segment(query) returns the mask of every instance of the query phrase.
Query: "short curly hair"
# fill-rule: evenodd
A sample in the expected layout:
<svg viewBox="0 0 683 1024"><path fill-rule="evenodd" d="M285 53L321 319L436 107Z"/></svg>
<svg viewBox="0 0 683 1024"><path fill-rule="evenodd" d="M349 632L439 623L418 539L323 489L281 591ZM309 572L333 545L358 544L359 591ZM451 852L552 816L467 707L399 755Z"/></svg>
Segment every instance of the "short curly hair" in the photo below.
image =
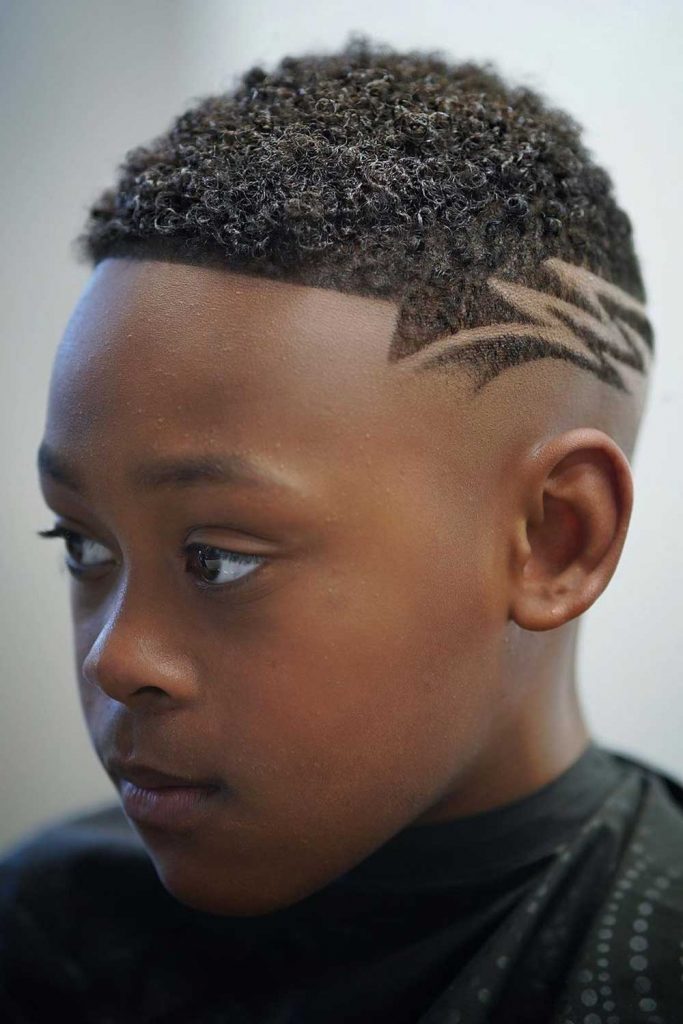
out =
<svg viewBox="0 0 683 1024"><path fill-rule="evenodd" d="M91 206L85 230L76 241L79 256L94 265L108 256L149 257L212 265L321 287L396 300L400 309L389 358L410 356L435 340L481 324L519 320L514 308L488 286L492 274L548 291L546 261L555 258L592 272L637 300L624 314L653 348L652 333L635 308L646 299L628 216L617 206L608 174L594 163L581 140L581 129L567 113L552 108L532 89L507 85L491 64L452 63L439 53L399 52L354 35L339 53L284 58L272 72L254 66L229 93L204 98L176 119L166 134L127 153L116 183ZM460 364L479 370L480 385L510 365L549 355L568 359L627 391L601 340L586 335L587 356L565 346L549 346L539 330L534 337L478 346L476 356L460 354ZM642 371L644 365L632 341L625 356L610 354ZM587 308L579 295L570 301Z"/></svg>

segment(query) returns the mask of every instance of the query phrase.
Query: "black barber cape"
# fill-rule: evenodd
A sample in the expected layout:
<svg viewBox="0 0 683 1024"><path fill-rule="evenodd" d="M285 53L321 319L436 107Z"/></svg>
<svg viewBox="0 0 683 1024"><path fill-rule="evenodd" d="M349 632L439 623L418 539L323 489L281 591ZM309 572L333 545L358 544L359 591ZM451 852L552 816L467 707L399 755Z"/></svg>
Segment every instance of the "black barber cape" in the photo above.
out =
<svg viewBox="0 0 683 1024"><path fill-rule="evenodd" d="M185 908L164 889L145 850L118 805L44 826L12 848L0 862L0 1020L5 1024L83 1024L475 1024L683 1024L683 787L653 767L592 743L563 774L534 793L500 808L448 822L408 827L349 872L295 905L258 918L227 918Z"/></svg>

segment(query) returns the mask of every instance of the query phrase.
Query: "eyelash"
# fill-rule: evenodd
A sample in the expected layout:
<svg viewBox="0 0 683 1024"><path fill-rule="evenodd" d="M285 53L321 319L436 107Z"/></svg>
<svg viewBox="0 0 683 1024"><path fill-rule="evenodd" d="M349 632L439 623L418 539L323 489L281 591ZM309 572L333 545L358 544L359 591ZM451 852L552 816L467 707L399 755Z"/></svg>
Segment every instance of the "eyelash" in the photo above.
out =
<svg viewBox="0 0 683 1024"><path fill-rule="evenodd" d="M195 542L185 548L185 552L196 551L206 551L217 552L228 557L234 555L233 563L250 563L254 561L257 567L253 572L247 573L235 580L217 584L213 584L198 577L196 583L200 590L221 591L228 590L232 591L249 582L250 578L258 572L259 564L263 564L266 560L263 556L246 554L206 544ZM37 531L38 536L45 538L62 538L67 541L74 539L89 540L85 535L66 527L58 525L48 530ZM65 559L65 565L72 576L78 579L87 578L89 568L97 567L77 567Z"/></svg>

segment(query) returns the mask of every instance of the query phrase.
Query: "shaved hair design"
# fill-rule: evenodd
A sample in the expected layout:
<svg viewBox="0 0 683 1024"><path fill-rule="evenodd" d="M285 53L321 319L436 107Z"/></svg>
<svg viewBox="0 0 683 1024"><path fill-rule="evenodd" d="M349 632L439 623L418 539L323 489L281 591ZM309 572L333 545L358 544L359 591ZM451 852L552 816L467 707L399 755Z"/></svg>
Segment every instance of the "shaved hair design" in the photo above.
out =
<svg viewBox="0 0 683 1024"><path fill-rule="evenodd" d="M642 304L622 290L583 268L573 266L557 258L549 258L543 265L550 280L560 286L561 296L491 276L488 281L489 288L523 317L519 322L497 323L461 330L454 335L433 343L412 356L402 357L390 349L389 361L401 360L401 369L422 371L452 365L462 366L475 372L477 391L507 368L542 358L564 359L592 372L601 380L625 392L629 391L618 368L619 363L644 374L653 348L652 331Z"/></svg>

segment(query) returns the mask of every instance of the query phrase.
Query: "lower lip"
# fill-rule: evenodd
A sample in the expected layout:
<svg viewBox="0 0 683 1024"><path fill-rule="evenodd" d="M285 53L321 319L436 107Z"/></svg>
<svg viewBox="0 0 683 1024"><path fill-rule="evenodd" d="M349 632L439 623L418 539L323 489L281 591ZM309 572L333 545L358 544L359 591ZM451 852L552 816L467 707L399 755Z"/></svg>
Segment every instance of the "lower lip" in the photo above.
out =
<svg viewBox="0 0 683 1024"><path fill-rule="evenodd" d="M199 822L211 810L212 800L219 791L217 787L208 787L172 786L160 788L147 788L139 787L127 780L122 780L120 787L120 794L125 813L136 822L153 826L171 829L190 826Z"/></svg>

